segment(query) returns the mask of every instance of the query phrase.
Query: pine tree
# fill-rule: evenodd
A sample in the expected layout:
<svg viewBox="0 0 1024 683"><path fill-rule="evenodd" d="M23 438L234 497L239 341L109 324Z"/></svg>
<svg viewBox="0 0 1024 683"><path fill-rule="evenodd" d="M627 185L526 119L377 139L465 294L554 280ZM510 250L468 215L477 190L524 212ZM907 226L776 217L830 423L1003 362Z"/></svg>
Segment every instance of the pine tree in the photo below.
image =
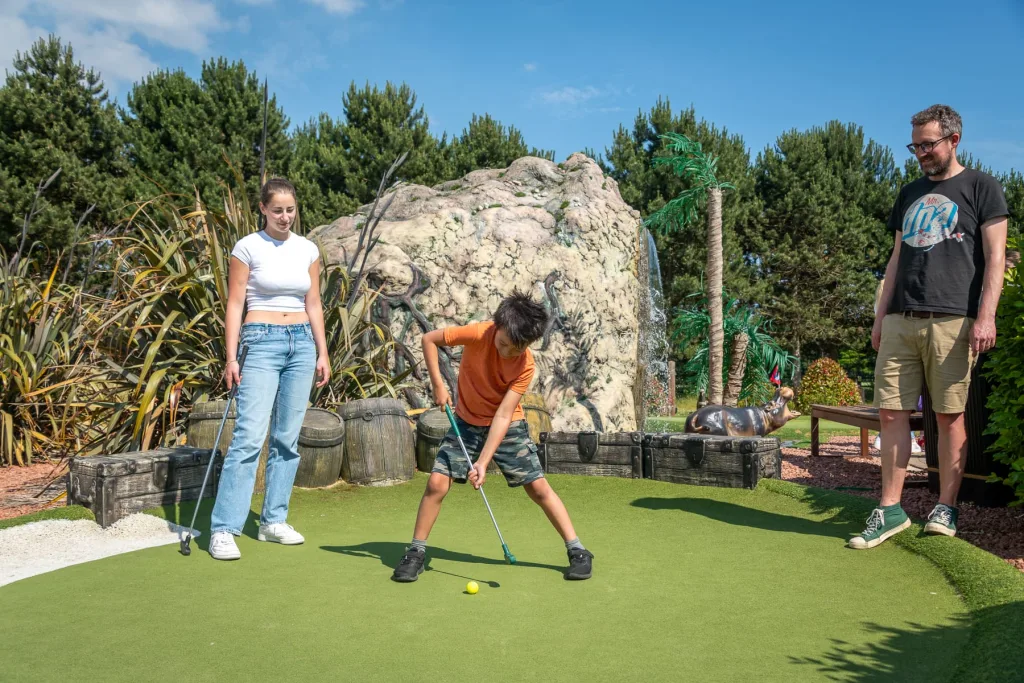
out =
<svg viewBox="0 0 1024 683"><path fill-rule="evenodd" d="M723 278L724 288L742 301L757 302L760 297L758 284L752 280L742 251L741 234L756 228L760 213L747 150L742 138L703 120L698 121L693 107L674 115L669 100L660 98L648 113L638 112L631 130L621 125L600 162L608 174L617 181L622 198L646 218L694 185L691 179L674 174L671 169L653 164L654 157L666 154L662 147L660 136L669 133L680 133L701 144L703 151L718 158L718 174L737 188L724 194L722 208L724 268ZM670 235L656 235L655 239L659 254L667 308L674 309L684 304L689 296L703 290L707 260L706 207L701 207L695 220Z"/></svg>
<svg viewBox="0 0 1024 683"><path fill-rule="evenodd" d="M238 191L235 173L241 173L250 203L258 201L259 184L260 146L262 136L264 83L240 61L232 62L220 58L203 64L200 80L196 82L182 71L159 71L148 76L134 87L127 97L127 109L122 115L128 130L130 157L136 173L137 198L145 199L157 191L158 186L170 192L192 196L196 187L206 202L215 204L221 200L224 184ZM266 158L268 175L281 175L289 166L290 144L287 133L289 122L272 95L268 102Z"/></svg>
<svg viewBox="0 0 1024 683"><path fill-rule="evenodd" d="M763 225L745 235L750 263L755 264L756 275L771 287L771 296L762 302L765 314L775 320L777 333L799 359L836 352L845 345L861 345L869 334L875 289L891 252L894 238L885 225L895 197L900 175L889 150L865 138L861 128L832 121L823 128L783 133L756 161L757 192L764 209Z"/></svg>
<svg viewBox="0 0 1024 683"><path fill-rule="evenodd" d="M26 53L17 53L0 95L0 245L9 252L18 249L25 216L30 209L38 186L60 168L61 172L42 195L27 235L26 247L37 241L50 251L50 258L73 242L80 242L96 229L114 225L121 219L124 203L124 182L127 170L123 152L123 131L99 74L74 60L73 48L52 35L33 44ZM76 234L76 225L92 204L96 208L89 214Z"/></svg>
<svg viewBox="0 0 1024 683"><path fill-rule="evenodd" d="M474 170L488 168L505 168L517 159L526 156L535 156L554 161L554 151L528 147L521 132L511 125L507 128L488 114L481 116L473 115L468 127L445 148L445 155L450 161L450 168L445 179L458 178Z"/></svg>
<svg viewBox="0 0 1024 683"><path fill-rule="evenodd" d="M408 159L399 171L399 180L428 185L432 185L439 181L440 146L438 141L429 131L429 120L422 106L417 106L416 95L407 84L396 86L389 81L382 90L368 84L358 89L353 81L343 99L344 123L341 127L340 140L344 155L344 192L361 204L372 201L384 173L401 154L409 152Z"/></svg>

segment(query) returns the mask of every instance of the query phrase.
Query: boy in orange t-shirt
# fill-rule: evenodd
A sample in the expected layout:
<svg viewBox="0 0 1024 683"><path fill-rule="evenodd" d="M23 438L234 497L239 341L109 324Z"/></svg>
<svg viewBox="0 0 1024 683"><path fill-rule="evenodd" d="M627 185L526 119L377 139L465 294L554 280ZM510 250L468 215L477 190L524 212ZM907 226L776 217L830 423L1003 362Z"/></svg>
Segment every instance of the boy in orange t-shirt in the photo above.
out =
<svg viewBox="0 0 1024 683"><path fill-rule="evenodd" d="M450 430L442 442L419 507L412 542L391 578L399 582L415 582L424 567L427 539L453 479L459 483L470 481L476 489L484 484L488 465L493 458L510 487L523 487L531 499L539 505L565 542L570 564L566 577L577 580L591 578L593 555L580 543L564 505L546 480L520 404L521 396L528 390L535 371L534 361L528 346L543 336L548 320L544 307L517 290L499 304L493 321L431 331L422 337L424 358L430 374L435 402L438 406L451 405L451 400L439 370L437 345L464 346L458 380L458 404L455 408L456 421L474 465L471 471L461 452L454 430Z"/></svg>

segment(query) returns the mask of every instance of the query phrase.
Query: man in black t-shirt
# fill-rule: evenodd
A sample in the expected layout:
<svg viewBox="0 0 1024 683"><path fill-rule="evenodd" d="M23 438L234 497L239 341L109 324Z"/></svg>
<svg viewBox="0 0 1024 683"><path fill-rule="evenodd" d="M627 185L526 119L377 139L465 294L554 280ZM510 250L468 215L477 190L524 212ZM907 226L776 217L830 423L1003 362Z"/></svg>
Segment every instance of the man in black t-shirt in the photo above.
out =
<svg viewBox="0 0 1024 683"><path fill-rule="evenodd" d="M925 532L955 536L958 511L955 507L966 455L965 410L971 371L978 355L991 349L996 340L995 315L1003 281L1008 209L1001 185L993 176L962 166L955 158L962 131L961 117L950 106L934 105L912 117L912 143L907 147L915 155L925 176L902 187L887 225L896 235L872 332L872 345L878 352L875 375L875 400L881 419L882 495L879 506L871 513L865 531L850 540L850 548L872 548L911 525L899 502L911 451L909 418L926 383L937 418L940 483L939 504L931 511Z"/></svg>

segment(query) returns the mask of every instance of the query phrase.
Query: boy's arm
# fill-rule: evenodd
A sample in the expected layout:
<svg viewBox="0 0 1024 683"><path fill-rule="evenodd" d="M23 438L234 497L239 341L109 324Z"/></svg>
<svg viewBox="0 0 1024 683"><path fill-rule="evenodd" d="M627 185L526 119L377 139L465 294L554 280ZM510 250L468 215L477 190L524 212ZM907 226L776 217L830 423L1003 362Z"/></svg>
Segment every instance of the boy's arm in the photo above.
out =
<svg viewBox="0 0 1024 683"><path fill-rule="evenodd" d="M482 484L482 478L489 464L506 435L512 421L513 416L523 394L510 389L506 394L492 419L487 438L477 461L476 478L473 472L470 473L470 480L478 487L476 479L480 478Z"/></svg>
<svg viewBox="0 0 1024 683"><path fill-rule="evenodd" d="M451 405L451 398L440 371L439 365L438 346L445 346L444 335L444 329L437 329L424 334L421 341L424 360L430 377L435 402L437 406Z"/></svg>

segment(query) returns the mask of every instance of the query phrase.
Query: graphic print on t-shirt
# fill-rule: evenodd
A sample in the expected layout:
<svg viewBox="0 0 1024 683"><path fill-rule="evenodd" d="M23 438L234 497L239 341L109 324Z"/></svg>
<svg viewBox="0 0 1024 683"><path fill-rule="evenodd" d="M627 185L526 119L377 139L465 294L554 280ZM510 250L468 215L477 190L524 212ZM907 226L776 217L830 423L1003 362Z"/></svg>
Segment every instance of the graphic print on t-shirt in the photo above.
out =
<svg viewBox="0 0 1024 683"><path fill-rule="evenodd" d="M956 231L959 209L957 204L942 194L931 193L923 196L910 207L904 215L903 226L903 241L905 245L921 248L930 249L944 240L952 237L962 243L963 233Z"/></svg>

